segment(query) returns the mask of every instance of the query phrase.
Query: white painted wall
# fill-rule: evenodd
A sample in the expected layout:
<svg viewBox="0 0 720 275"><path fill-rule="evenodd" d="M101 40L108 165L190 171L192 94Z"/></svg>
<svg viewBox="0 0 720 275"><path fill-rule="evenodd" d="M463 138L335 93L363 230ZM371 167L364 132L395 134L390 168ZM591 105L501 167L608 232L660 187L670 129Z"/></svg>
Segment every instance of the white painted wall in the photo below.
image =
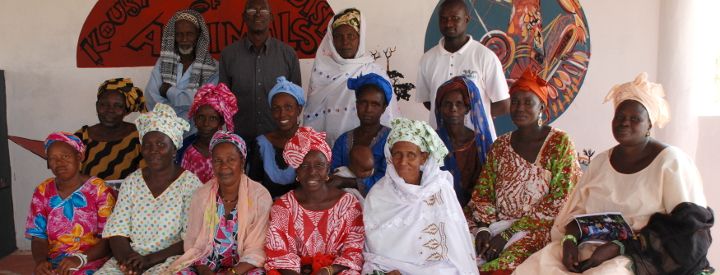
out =
<svg viewBox="0 0 720 275"><path fill-rule="evenodd" d="M57 130L74 130L85 124L95 123L97 119L93 107L97 85L106 79L123 76L131 77L139 87L144 87L151 68L79 69L75 67L75 48L79 31L94 2L90 1L53 1L30 0L26 1L2 1L0 12L0 69L6 70L8 109L8 125L10 134L41 140L47 133ZM591 38L592 56L584 86L568 111L553 124L557 127L566 130L574 139L577 149L591 148L601 152L615 144L610 131L612 108L609 104L601 104L604 97L613 84L632 80L639 71L647 71L653 81L657 76L660 0L636 0L632 1L610 0L598 1L582 0L582 4L588 19ZM365 13L369 31L367 41L368 49L383 49L394 45L398 49L391 60L393 68L405 74L408 81L415 82L418 61L423 52L424 34L428 19L438 1L396 0L392 1L372 0L329 0L334 10L355 6ZM31 194L35 186L51 174L45 167L45 162L10 142L10 157L13 170L13 196L16 228L19 248L29 249L29 242L23 239L24 224ZM720 179L718 170L713 168L714 158L720 154L713 138L720 135L720 124L718 119L701 120L701 130L698 148L712 148L712 150L698 150L697 160L706 182L706 194L720 194L720 187L711 186ZM410 118L425 119L429 113L420 105L402 101L400 105L401 111ZM312 61L305 60L300 62L303 70L303 83L307 84ZM711 262L720 261L720 249L714 245ZM720 202L718 196L708 196L712 206Z"/></svg>

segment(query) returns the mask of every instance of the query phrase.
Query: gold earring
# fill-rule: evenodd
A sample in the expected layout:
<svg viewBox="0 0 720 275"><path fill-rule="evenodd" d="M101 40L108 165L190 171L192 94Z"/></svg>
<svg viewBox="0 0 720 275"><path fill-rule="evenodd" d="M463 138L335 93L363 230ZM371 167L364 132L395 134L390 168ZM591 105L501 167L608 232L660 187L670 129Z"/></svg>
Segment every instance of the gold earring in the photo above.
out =
<svg viewBox="0 0 720 275"><path fill-rule="evenodd" d="M648 130L645 135L647 137L649 137L651 133L650 132L649 130Z"/></svg>

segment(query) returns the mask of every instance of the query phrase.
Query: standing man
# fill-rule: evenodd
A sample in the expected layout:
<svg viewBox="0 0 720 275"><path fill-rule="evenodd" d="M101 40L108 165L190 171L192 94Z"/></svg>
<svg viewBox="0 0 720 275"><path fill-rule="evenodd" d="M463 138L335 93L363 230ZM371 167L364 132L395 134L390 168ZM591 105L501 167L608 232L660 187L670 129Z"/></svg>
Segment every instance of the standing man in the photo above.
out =
<svg viewBox="0 0 720 275"><path fill-rule="evenodd" d="M152 71L146 90L147 109L152 111L157 103L162 103L171 106L179 117L184 119L192 125L191 130L186 135L194 133L196 128L190 120L188 114L198 88L207 83L218 84L218 63L211 55L208 50L209 46L209 33L204 19L201 14L193 10L182 10L175 13L164 27L160 55Z"/></svg>
<svg viewBox="0 0 720 275"><path fill-rule="evenodd" d="M464 75L474 82L480 90L487 119L509 113L509 98L508 87L500 61L492 51L465 33L470 19L467 6L464 0L446 0L441 3L439 14L439 28L443 37L438 44L423 55L420 64L416 97L418 101L423 103L430 112L430 124L436 129L435 111L438 106L434 106L437 90L444 82L458 75ZM497 137L492 119L488 119L489 129L493 138ZM466 115L466 125L470 121Z"/></svg>
<svg viewBox="0 0 720 275"><path fill-rule="evenodd" d="M293 48L270 36L269 27L272 20L272 14L267 0L249 0L246 4L243 17L248 30L245 36L227 47L222 51L220 61L220 82L227 84L236 96L239 110L234 116L235 132L248 142L254 141L257 136L274 130L276 127L270 113L269 104L267 100L269 92L276 83L277 77L284 76L290 81L301 86L299 61Z"/></svg>

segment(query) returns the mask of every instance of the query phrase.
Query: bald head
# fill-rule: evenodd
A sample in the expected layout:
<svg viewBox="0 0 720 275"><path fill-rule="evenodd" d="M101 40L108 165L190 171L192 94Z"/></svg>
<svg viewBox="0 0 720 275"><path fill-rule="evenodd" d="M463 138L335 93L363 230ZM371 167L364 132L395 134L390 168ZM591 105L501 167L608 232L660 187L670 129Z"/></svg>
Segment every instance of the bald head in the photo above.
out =
<svg viewBox="0 0 720 275"><path fill-rule="evenodd" d="M244 14L243 16L249 32L254 33L268 33L270 23L272 19L272 15L271 10L269 4L267 0L249 0L246 4Z"/></svg>
<svg viewBox="0 0 720 275"><path fill-rule="evenodd" d="M246 2L245 9L246 10L250 8L253 8L257 6L263 6L267 8L267 10L270 10L270 6L268 0L249 0Z"/></svg>

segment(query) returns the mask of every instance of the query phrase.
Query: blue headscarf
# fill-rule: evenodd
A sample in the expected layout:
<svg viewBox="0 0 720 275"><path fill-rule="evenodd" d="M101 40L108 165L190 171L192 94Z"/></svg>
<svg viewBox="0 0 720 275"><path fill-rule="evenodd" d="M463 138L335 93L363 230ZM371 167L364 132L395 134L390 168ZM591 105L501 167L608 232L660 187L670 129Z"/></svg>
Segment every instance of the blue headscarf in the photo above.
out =
<svg viewBox="0 0 720 275"><path fill-rule="evenodd" d="M486 161L486 156L490 149L493 141L489 126L488 119L485 113L480 91L478 87L471 80L464 76L457 76L449 80L439 87L436 99L436 107L447 92L460 88L468 92L462 96L469 104L470 110L469 114L473 125L475 136L475 143L477 147L478 160L482 167ZM453 154L452 144L447 131L444 126L444 122L441 116L439 107L435 109L436 120L438 123L438 134L445 144L448 149L451 153L445 158L445 166L443 170L449 171L453 174L456 192L460 201L469 200L471 194L460 194L463 193L460 183L461 177L457 162Z"/></svg>
<svg viewBox="0 0 720 275"><path fill-rule="evenodd" d="M352 90L356 92L362 87L368 85L373 85L379 88L383 92L385 96L386 104L390 103L392 99L393 90L392 86L388 80L381 76L377 74L373 73L368 73L370 74L362 75L356 78L349 78L347 82L347 87Z"/></svg>
<svg viewBox="0 0 720 275"><path fill-rule="evenodd" d="M297 101L298 105L303 106L305 105L304 93L303 88L289 81L283 76L279 76L277 79L277 83L270 91L268 95L268 103L271 104L273 98L276 94L281 93L286 93L294 97Z"/></svg>

